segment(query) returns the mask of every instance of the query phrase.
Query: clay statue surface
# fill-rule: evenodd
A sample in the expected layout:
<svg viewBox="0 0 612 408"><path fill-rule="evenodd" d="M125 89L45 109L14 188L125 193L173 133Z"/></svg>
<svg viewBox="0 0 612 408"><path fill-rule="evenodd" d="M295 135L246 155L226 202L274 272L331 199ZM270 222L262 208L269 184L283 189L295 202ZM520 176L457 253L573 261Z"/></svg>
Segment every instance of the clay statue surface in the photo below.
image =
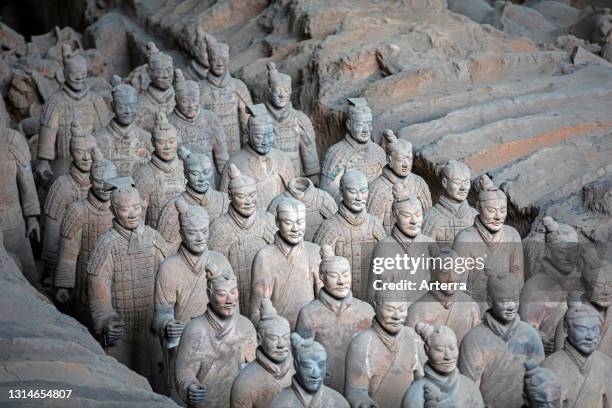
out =
<svg viewBox="0 0 612 408"><path fill-rule="evenodd" d="M150 161L138 169L134 177L135 184L141 195L144 219L146 224L154 228L157 226L159 216L163 208L168 201L185 190L185 179L183 162L178 158L177 151L178 146L176 129L169 123L163 112L157 112L156 123L152 135L152 140L154 147L154 151Z"/></svg>
<svg viewBox="0 0 612 408"><path fill-rule="evenodd" d="M323 222L313 238L313 242L319 245L329 245L333 248L336 255L345 257L350 261L352 274L352 291L354 296L364 301L368 293L367 285L368 281L368 273L373 249L377 242L382 241L386 236L381 222L375 217L367 212L366 205L368 194L368 182L366 176L357 170L349 169L342 177L340 184L340 192L342 196L338 211L329 219Z"/></svg>
<svg viewBox="0 0 612 408"><path fill-rule="evenodd" d="M179 156L183 162L184 174L187 184L185 191L178 196L168 201L161 211L157 225L157 229L167 241L170 253L175 253L179 246L181 241L179 230L179 219L175 204L175 201L180 197L190 205L196 205L205 209L211 223L218 218L227 212L229 205L229 199L228 194L214 190L211 181L214 170L211 161L207 155L203 154L193 153L184 147L181 146L178 151Z"/></svg>
<svg viewBox="0 0 612 408"><path fill-rule="evenodd" d="M431 195L427 183L419 176L412 173L413 157L413 146L408 140L399 140L391 130L387 129L384 133L386 144L386 166L382 169L382 174L370 183L370 193L367 204L368 212L374 215L382 222L387 234L391 232L394 222L392 206L394 200L393 189L395 185L400 185L407 195L415 197L420 201L424 215L432 205Z"/></svg>
<svg viewBox="0 0 612 408"><path fill-rule="evenodd" d="M370 327L374 311L369 304L353 297L351 289L351 275L350 262L345 258L334 255L332 247L325 245L321 249L321 263L319 269L320 278L323 284L317 298L306 305L300 310L295 327L296 332L305 338L313 338L325 348L328 354L325 384L339 392L344 392L344 384L346 357L346 353L353 337L358 333Z"/></svg>
<svg viewBox="0 0 612 408"><path fill-rule="evenodd" d="M312 241L314 235L322 223L333 216L337 212L338 208L336 203L329 193L316 187L312 181L305 177L297 177L289 181L287 186L287 190L275 197L269 205L267 211L276 216L278 204L286 198L291 197L304 203L306 208L306 229L304 237L305 241Z"/></svg>
<svg viewBox="0 0 612 408"><path fill-rule="evenodd" d="M563 389L558 376L549 369L538 366L537 362L533 360L528 360L525 364L524 391L526 406L530 408L562 408L562 397Z"/></svg>
<svg viewBox="0 0 612 408"><path fill-rule="evenodd" d="M320 188L325 190L335 197L338 192L342 176L349 169L357 169L366 176L368 183L372 181L381 174L386 162L386 155L384 150L372 140L372 112L364 98L347 98L349 104L346 116L346 134L341 141L331 146L326 152L321 171Z"/></svg>
<svg viewBox="0 0 612 408"><path fill-rule="evenodd" d="M413 382L403 398L401 408L423 408L430 405L437 406L451 406L457 408L485 408L481 393L473 381L458 371L457 362L459 351L458 340L451 328L443 325L433 326L422 322L416 325L416 330L423 340L428 359L424 366L424 377ZM425 393L432 394L427 398L435 400L435 404L427 404Z"/></svg>
<svg viewBox="0 0 612 408"><path fill-rule="evenodd" d="M194 58L187 68L186 72L188 77L197 82L200 83L205 80L209 69L208 48L208 40L211 36L198 28L196 28L194 46L191 50L193 53Z"/></svg>
<svg viewBox="0 0 612 408"><path fill-rule="evenodd" d="M242 174L234 164L229 164L228 169L229 180L228 189L230 204L227 213L220 217L211 225L210 234L210 248L223 254L229 261L237 277L238 281L240 308L241 314L249 315L251 284L251 270L253 259L260 249L274 242L277 229L274 217L269 213L258 210L258 193L255 181L251 178Z"/></svg>
<svg viewBox="0 0 612 408"><path fill-rule="evenodd" d="M158 340L151 330L154 316L154 298L155 278L159 264L168 255L163 237L143 222L141 200L138 190L134 188L130 177L111 180L109 183L114 187L111 194L111 210L113 214L112 228L106 232L98 239L87 265L89 305L95 331L98 335L107 353L133 370L147 378L155 391L161 392L163 387L159 369L162 359Z"/></svg>
<svg viewBox="0 0 612 408"><path fill-rule="evenodd" d="M470 169L463 163L452 160L445 164L440 173L440 181L443 192L438 201L434 206L427 211L423 223L423 232L437 241L448 245L452 245L455 237L459 231L473 225L478 211L470 206L467 199L471 184L470 175Z"/></svg>
<svg viewBox="0 0 612 408"><path fill-rule="evenodd" d="M523 401L522 397L524 369L524 363L531 358L540 363L544 358L544 349L537 331L529 324L520 320L518 313L520 288L519 283L514 275L506 273L490 274L487 283L488 302L491 307L485 312L482 323L469 331L461 343L458 364L460 372L475 382L481 391L485 404L503 408L511 408L520 407Z"/></svg>
<svg viewBox="0 0 612 408"><path fill-rule="evenodd" d="M308 177L318 185L320 168L314 129L310 120L304 113L294 108L291 101L292 89L290 76L279 72L273 62L268 62L267 66L268 92L265 104L269 113L273 119L275 134L273 146L288 155L293 166L293 171L296 176Z"/></svg>
<svg viewBox="0 0 612 408"><path fill-rule="evenodd" d="M439 258L442 262L438 264L434 263L434 267L430 270L432 283L436 282L440 284L439 289L434 288L423 295L409 307L406 324L414 329L421 322L436 326L444 325L450 328L456 336L459 345L464 336L474 327L481 323L479 306L471 297L464 292L453 287L452 284L462 282L462 274L457 273L456 268L445 268L445 265L456 265L457 254L448 247L438 249L438 245L432 245L430 249L430 257Z"/></svg>
<svg viewBox="0 0 612 408"><path fill-rule="evenodd" d="M204 109L214 112L221 119L227 142L227 149L230 156L239 151L248 132L248 115L246 109L252 102L250 94L245 84L240 80L231 75L229 69L229 46L208 36L207 41L207 46L209 68L204 79L200 83L200 99Z"/></svg>
<svg viewBox="0 0 612 408"><path fill-rule="evenodd" d="M261 302L260 318L257 327L257 342L256 359L243 368L232 385L230 408L267 408L272 399L284 389L291 386L292 377L295 373L290 347L291 343L290 337L291 331L288 321L277 314L270 300L265 298Z"/></svg>
<svg viewBox="0 0 612 408"><path fill-rule="evenodd" d="M156 117L158 112L162 112L166 115L170 115L173 111L176 103L175 98L175 91L173 87L174 71L174 66L172 57L164 52L159 51L153 42L149 42L146 49L147 57L147 62L146 71L151 81L147 88L143 91L139 97L136 109L136 122L138 126L151 133L156 125Z"/></svg>
<svg viewBox="0 0 612 408"><path fill-rule="evenodd" d="M258 204L263 209L267 208L274 197L285 191L287 185L294 175L290 160L284 152L272 147L274 132L272 120L263 104L248 106L250 114L248 121L248 139L241 150L230 158L222 174L219 186L220 191L228 191L229 177L229 164L233 164L244 174L252 178L257 183Z"/></svg>
<svg viewBox="0 0 612 408"><path fill-rule="evenodd" d="M110 83L113 85L111 106L115 115L108 125L95 131L94 135L98 146L104 156L115 163L120 177L133 176L138 167L146 163L150 160L153 149L151 141L151 134L140 127L136 122L136 110L139 98L137 91L132 86L123 83L120 77L114 75Z"/></svg>
<svg viewBox="0 0 612 408"><path fill-rule="evenodd" d="M230 393L232 385L239 373L242 365L255 359L257 344L257 334L251 322L245 317L238 313L238 299L239 295L236 277L230 269L224 268L220 270L207 270L207 291L209 303L204 314L194 318L185 326L178 348L175 369L175 378L176 388L181 398L189 407L226 408L230 403Z"/></svg>
<svg viewBox="0 0 612 408"><path fill-rule="evenodd" d="M344 394L352 407L368 407L391 408L399 407L406 391L414 380L423 376L423 365L427 359L422 340L412 328L405 326L408 304L402 291L393 292L394 291L377 291L374 304L375 316L372 320L372 326L354 337L350 344L346 357L345 390Z"/></svg>
<svg viewBox="0 0 612 408"><path fill-rule="evenodd" d="M296 407L302 406L312 408L349 408L349 404L342 395L324 384L324 379L326 371L327 353L324 347L312 338L303 339L298 333L292 333L291 338L295 370L295 374L292 379L290 387L285 388L281 393L274 398L268 407L273 408Z"/></svg>

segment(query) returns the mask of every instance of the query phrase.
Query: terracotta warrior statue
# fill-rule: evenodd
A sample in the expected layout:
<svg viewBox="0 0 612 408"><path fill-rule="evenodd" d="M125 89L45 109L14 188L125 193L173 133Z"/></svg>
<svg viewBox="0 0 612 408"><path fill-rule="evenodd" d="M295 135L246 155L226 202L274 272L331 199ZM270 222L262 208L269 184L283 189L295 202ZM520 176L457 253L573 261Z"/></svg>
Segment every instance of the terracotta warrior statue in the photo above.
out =
<svg viewBox="0 0 612 408"><path fill-rule="evenodd" d="M507 199L505 194L502 190L495 187L487 175L483 175L479 180L480 190L478 194L478 215L475 219L474 225L461 231L456 236L452 248L461 256L465 258L484 258L484 263L488 269L493 270L497 273L508 273L514 275L522 288L524 281L523 249L521 238L517 230L510 226L504 224L507 214ZM467 275L467 293L481 305L481 312L486 308L486 297L487 277L483 269L472 268Z"/></svg>
<svg viewBox="0 0 612 408"><path fill-rule="evenodd" d="M319 273L323 286L319 293L318 298L305 305L300 311L297 321L295 331L303 337L308 338L312 337L324 346L329 353L325 384L339 392L344 392L344 384L346 357L346 353L352 339L356 334L369 328L374 314L373 308L367 303L353 297L351 289L351 271L349 261L343 257L335 256L332 248L328 245L324 245L321 249L321 261Z"/></svg>
<svg viewBox="0 0 612 408"><path fill-rule="evenodd" d="M289 181L287 186L287 190L275 197L269 205L267 211L276 217L278 205L286 198L290 197L303 202L306 208L306 229L304 237L305 241L312 241L314 235L324 220L331 218L337 212L338 208L336 203L329 193L316 187L312 181L305 177L297 177Z"/></svg>
<svg viewBox="0 0 612 408"><path fill-rule="evenodd" d="M152 133L156 123L156 117L158 112L162 112L166 115L170 115L173 111L175 107L175 91L173 87L174 67L172 57L164 52L159 51L153 42L149 42L146 47L147 59L146 71L151 81L147 88L140 95L136 109L136 121L138 126Z"/></svg>
<svg viewBox="0 0 612 408"><path fill-rule="evenodd" d="M279 72L273 62L267 62L268 98L265 104L274 124L275 135L273 146L286 153L292 162L294 175L308 177L318 186L319 180L320 166L316 143L316 136L310 119L302 112L293 108L291 100L292 89L290 76Z"/></svg>
<svg viewBox="0 0 612 408"><path fill-rule="evenodd" d="M423 210L422 205L418 198L412 194L412 189L402 184L396 184L393 188L392 192L394 199L392 207L392 211L394 222L390 235L377 243L372 255L372 262L373 266L381 259L394 258L408 256L414 258L425 258L429 253L429 245L435 241L429 237L421 233L421 226L423 219ZM429 264L421 261L416 270L412 268L385 270L382 274L373 267L369 270L368 277L367 293L369 302L373 302L375 290L378 286L374 281L392 282L399 283L406 280L416 285L406 291L407 301L414 302L427 290L420 289L423 281L428 282L430 278Z"/></svg>
<svg viewBox="0 0 612 408"><path fill-rule="evenodd" d="M413 382L404 396L401 404L401 408L423 408L427 406L425 392L436 395L435 406L445 406L457 408L485 408L481 393L473 381L458 371L457 364L459 352L458 340L452 329L444 325L434 326L421 322L416 325L416 330L423 340L425 349L428 359L424 366L424 377Z"/></svg>
<svg viewBox="0 0 612 408"><path fill-rule="evenodd" d="M451 266L459 264L459 256L448 247L439 248L437 244L431 244L429 250L429 256L441 262L434 263L431 269L431 283L439 284L438 288L433 287L409 307L406 325L415 328L421 322L436 326L448 326L456 336L459 345L464 336L474 327L481 323L479 306L471 297L464 292L451 285L461 283L463 273L458 273L457 268Z"/></svg>
<svg viewBox="0 0 612 408"><path fill-rule="evenodd" d="M246 107L252 104L251 96L245 84L239 79L232 77L229 71L229 45L215 40L212 36L207 36L207 45L209 69L204 80L200 81L200 99L204 109L214 112L221 120L226 137L228 153L232 155L240 150L242 141L246 138L248 131L247 123L248 117Z"/></svg>
<svg viewBox="0 0 612 408"><path fill-rule="evenodd" d="M258 346L255 360L242 369L233 384L231 391L231 408L267 408L272 399L284 389L291 386L292 377L295 373L290 347L290 336L291 332L289 322L277 314L269 298L261 301L260 319L257 326L257 340Z"/></svg>
<svg viewBox="0 0 612 408"><path fill-rule="evenodd" d="M459 370L476 383L480 390L486 405L503 408L512 408L521 407L523 386L524 364L530 358L539 363L544 359L543 345L537 332L531 325L520 320L518 313L520 288L515 275L504 273L489 276L487 283L488 303L490 307L484 314L482 323L469 331L461 343L459 357Z"/></svg>
<svg viewBox="0 0 612 408"><path fill-rule="evenodd" d="M133 185L131 178L127 177L109 181L113 188L111 195L112 227L99 238L90 257L87 267L89 305L95 332L99 336L107 353L139 374L147 378L155 391L161 392L163 379L159 370L162 359L159 342L152 330L154 314L154 296L155 278L159 264L168 255L163 237L143 222L142 217L141 197L138 191Z"/></svg>
<svg viewBox="0 0 612 408"><path fill-rule="evenodd" d="M243 149L232 156L228 162L235 165L244 174L254 179L257 184L258 202L261 208L267 208L274 197L285 191L287 185L294 175L290 160L284 152L272 147L274 132L272 120L263 104L249 105L248 109L251 114L248 120L248 139ZM222 174L219 189L223 191L228 191L229 175L229 166L226 166Z"/></svg>
<svg viewBox="0 0 612 408"><path fill-rule="evenodd" d="M38 241L40 241L40 229L38 219L41 212L31 167L31 158L29 149L26 139L18 132L9 128L3 128L2 133L4 145L0 152L0 222L0 228L4 237L4 246L8 252L14 255L20 269L29 282L35 286L39 284L39 277L36 267L29 238L34 233Z"/></svg>
<svg viewBox="0 0 612 408"><path fill-rule="evenodd" d="M207 155L191 152L187 149L181 146L178 151L179 156L183 162L184 171L184 175L187 182L186 190L179 195L167 202L160 214L157 225L157 229L167 241L170 253L175 253L179 246L181 241L179 230L179 222L178 213L176 209L175 202L179 197L186 201L189 205L196 205L201 207L206 210L211 223L218 218L227 212L229 205L229 198L227 194L222 192L216 191L211 185L211 181L214 170L211 161Z"/></svg>
<svg viewBox="0 0 612 408"><path fill-rule="evenodd" d="M194 57L188 67L186 71L188 77L197 82L200 83L205 80L209 69L208 52L207 48L209 35L198 28L196 30L193 47L191 51Z"/></svg>
<svg viewBox="0 0 612 408"><path fill-rule="evenodd" d="M214 164L218 175L220 175L229 157L226 138L222 123L217 115L211 111L201 108L200 97L200 89L197 82L185 79L181 70L175 69L176 106L169 118L170 123L176 128L180 145L195 153L206 154Z"/></svg>
<svg viewBox="0 0 612 408"><path fill-rule="evenodd" d="M315 408L349 408L349 404L341 394L325 385L324 380L326 371L327 353L324 347L312 338L304 339L297 333L292 333L291 338L295 370L295 374L291 381L291 385L285 389L273 399L268 408L302 407Z"/></svg>
<svg viewBox="0 0 612 408"><path fill-rule="evenodd" d="M109 123L111 115L102 98L90 90L86 82L87 76L87 62L82 56L73 52L69 44L63 44L62 49L64 82L60 89L47 100L41 110L37 157L39 161L35 172L44 180L55 179L69 171L71 160L70 150L71 126L74 120L78 120L88 133L94 130L105 126ZM52 161L54 166L49 166Z"/></svg>
<svg viewBox="0 0 612 408"><path fill-rule="evenodd" d="M146 163L150 160L153 149L151 141L151 134L136 124L136 109L139 99L137 91L131 85L122 83L121 78L115 75L110 82L113 86L111 106L114 112L114 119L104 128L98 129L94 134L99 148L104 156L115 163L120 177L133 176L138 167Z"/></svg>
<svg viewBox="0 0 612 408"><path fill-rule="evenodd" d="M251 322L245 317L238 313L238 289L236 277L230 268L222 268L218 270L207 270L207 294L209 301L206 311L201 315L190 320L183 331L178 348L175 369L175 382L178 393L188 407L225 408L229 406L231 388L243 365L254 360L257 347L257 334Z"/></svg>
<svg viewBox="0 0 612 408"><path fill-rule="evenodd" d="M156 118L156 124L152 134L152 139L154 151L150 161L138 169L134 177L135 184L140 193L142 200L142 207L145 223L153 228L157 226L159 216L165 204L177 195L185 191L185 179L183 162L177 157L177 133L175 128L168 122L164 112L158 112Z"/></svg>
<svg viewBox="0 0 612 408"><path fill-rule="evenodd" d="M545 246L543 259L539 259L536 267L538 271L526 282L521 294L519 314L524 321L532 325L538 331L543 342L546 354L550 355L554 350L556 328L562 320L566 309L567 294L572 291L581 289L578 267L579 253L578 235L572 227L566 224L557 223L552 217L546 216L543 220L545 231Z"/></svg>
<svg viewBox="0 0 612 408"><path fill-rule="evenodd" d="M329 192L332 196L336 197L343 174L349 169L355 169L361 172L366 176L368 183L372 181L380 175L386 163L385 151L371 139L372 133L372 112L364 98L347 98L349 103L346 120L346 128L347 132L344 139L330 147L327 151L321 170L320 188Z"/></svg>
<svg viewBox="0 0 612 408"><path fill-rule="evenodd" d="M208 250L209 224L209 216L205 209L197 205L190 205L180 197L173 201L179 222L181 244L176 254L167 258L160 264L155 283L155 318L154 327L161 340L166 363L168 395L173 395L174 383L174 365L176 358L176 351L184 327L191 319L201 315L205 312L208 304L206 270L232 269L224 256L217 252Z"/></svg>
<svg viewBox="0 0 612 408"><path fill-rule="evenodd" d="M65 214L70 205L86 198L91 185L90 172L92 164L92 150L96 145L96 140L83 125L82 121L78 119L71 124L70 154L71 158L71 164L68 173L60 176L53 182L46 196L44 210L44 233L42 259L46 277L52 278L57 266L58 258L60 230Z"/></svg>
<svg viewBox="0 0 612 408"><path fill-rule="evenodd" d="M386 236L381 222L375 217L367 212L366 205L368 194L368 182L366 176L358 170L350 169L344 173L340 182L340 188L341 200L338 211L329 219L323 222L313 238L313 242L321 246L325 244L329 245L333 248L336 255L345 257L350 261L352 273L352 287L353 295L359 299L365 300L368 292L367 288L368 272L371 261L371 254L377 242L382 241Z"/></svg>
<svg viewBox="0 0 612 408"><path fill-rule="evenodd" d="M399 140L390 129L384 131L387 165L382 169L382 174L370 183L370 193L367 205L368 211L375 216L382 222L387 234L391 232L394 222L392 206L394 200L393 193L394 186L399 185L406 191L408 196L414 197L420 201L423 214L432 206L431 195L427 183L419 176L412 173L413 155L412 143L406 140Z"/></svg>
<svg viewBox="0 0 612 408"><path fill-rule="evenodd" d="M117 168L111 161L105 160L98 149L94 148L90 175L91 185L87 197L72 204L66 213L61 225L58 264L54 279L54 285L56 289L56 300L61 303L70 302L70 309L73 316L89 329L93 330L89 306L87 280L87 265L91 254L100 236L112 227L113 215L110 208L110 199L111 193L108 182L117 177Z"/></svg>
<svg viewBox="0 0 612 408"><path fill-rule="evenodd" d="M415 379L423 377L423 365L427 359L422 340L412 328L405 326L408 304L403 291L392 291L378 290L376 294L374 305L375 314L370 328L356 335L351 342L346 357L345 390L344 394L353 408L398 408L406 391Z"/></svg>
<svg viewBox="0 0 612 408"><path fill-rule="evenodd" d="M537 362L533 360L528 360L525 364L524 391L525 406L528 408L563 408L562 401L562 397L563 389L558 376L550 370L539 366Z"/></svg>
<svg viewBox="0 0 612 408"><path fill-rule="evenodd" d="M322 285L319 275L320 255L320 246L304 240L305 222L306 213L304 204L300 201L291 198L287 198L278 205L276 220L277 231L273 243L264 247L258 252L253 260L252 269L250 308L252 321L257 325L261 300L265 298L271 299L272 303L280 315L288 320L293 331L299 311L305 305L316 298Z"/></svg>
<svg viewBox="0 0 612 408"><path fill-rule="evenodd" d="M229 181L228 188L230 203L227 213L220 217L211 225L210 234L210 248L223 254L229 261L237 276L240 295L240 310L242 314L249 316L251 285L251 269L254 257L260 249L274 242L277 229L274 217L269 213L257 210L258 198L258 193L255 181L246 175L242 175L239 169L233 164L228 164Z"/></svg>
<svg viewBox="0 0 612 408"><path fill-rule="evenodd" d="M471 184L470 175L470 170L464 163L452 160L445 164L440 173L440 181L443 192L436 204L430 209L426 213L423 224L423 233L446 245L452 245L455 237L459 231L473 225L478 211L470 206L467 199Z"/></svg>
<svg viewBox="0 0 612 408"><path fill-rule="evenodd" d="M562 385L563 390L562 407L577 407L602 408L611 406L610 395L612 395L612 359L607 355L597 350L601 337L602 320L599 312L593 306L578 299L568 299L567 310L564 317L563 323L567 337L561 350L555 352L544 360L542 367L547 368L557 375Z"/></svg>

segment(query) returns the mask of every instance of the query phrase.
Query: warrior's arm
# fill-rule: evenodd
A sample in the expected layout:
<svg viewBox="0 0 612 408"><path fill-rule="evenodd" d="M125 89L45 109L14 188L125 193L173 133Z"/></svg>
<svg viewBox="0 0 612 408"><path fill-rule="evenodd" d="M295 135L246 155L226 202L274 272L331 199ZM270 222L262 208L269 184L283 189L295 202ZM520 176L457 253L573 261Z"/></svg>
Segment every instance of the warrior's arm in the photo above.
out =
<svg viewBox="0 0 612 408"><path fill-rule="evenodd" d="M90 309L96 333L102 334L105 326L108 321L118 316L112 305L112 296L111 291L112 283L112 279L114 271L112 255L106 248L107 245L100 245L104 239L104 235L96 246L89 260L87 268L88 272L88 290Z"/></svg>
<svg viewBox="0 0 612 408"><path fill-rule="evenodd" d="M24 146L19 146L19 157L16 161L16 172L17 184L22 211L25 218L37 216L40 216L41 212L40 205L30 163L30 154L27 146L24 140Z"/></svg>
<svg viewBox="0 0 612 408"><path fill-rule="evenodd" d="M153 180L150 179L146 173L147 164L146 164L140 168L135 175L134 179L134 183L136 188L140 194L141 200L142 214L142 218L145 219L149 202L149 198L150 194L154 187L153 184Z"/></svg>
<svg viewBox="0 0 612 408"><path fill-rule="evenodd" d="M274 286L268 263L265 259L261 251L254 258L251 270L252 275L250 303L250 318L254 326L257 326L260 316L260 308L262 299L266 298L270 299L274 290Z"/></svg>
<svg viewBox="0 0 612 408"><path fill-rule="evenodd" d="M248 90L246 86L241 82L236 88L236 93L238 97L238 112L241 130L241 134L246 135L248 130L248 119L249 115L247 111L247 106L253 104L252 99Z"/></svg>
<svg viewBox="0 0 612 408"><path fill-rule="evenodd" d="M468 336L466 336L461 343L460 348L458 366L460 372L472 380L479 388L485 365L481 351L480 353L479 347L485 347L476 342Z"/></svg>
<svg viewBox="0 0 612 408"><path fill-rule="evenodd" d="M164 333L165 327L167 323L175 319L174 308L177 296L177 291L172 279L170 278L172 274L170 269L165 263L161 263L157 276L156 275L155 294L154 319L153 328L159 333Z"/></svg>
<svg viewBox="0 0 612 408"><path fill-rule="evenodd" d="M65 236L60 236L59 252L57 268L54 279L55 287L62 288L74 288L75 284L75 278L78 256L81 248L82 230L80 227L71 237Z"/></svg>
<svg viewBox="0 0 612 408"><path fill-rule="evenodd" d="M421 179L419 184L418 193L418 198L422 205L422 210L424 214L433 205L430 190L428 186L425 181Z"/></svg>
<svg viewBox="0 0 612 408"><path fill-rule="evenodd" d="M194 384L199 384L197 376L202 364L201 347L210 345L204 343L203 336L199 333L198 322L193 319L185 329L179 343L175 365L175 382L177 391L180 397L183 401L188 402L189 392L189 387Z"/></svg>
<svg viewBox="0 0 612 408"><path fill-rule="evenodd" d="M306 308L302 308L299 312L296 322L295 331L297 333L303 338L315 338L317 333L306 313L304 313L305 309Z"/></svg>
<svg viewBox="0 0 612 408"><path fill-rule="evenodd" d="M298 122L298 127L299 125L301 135L299 143L300 157L301 155L303 172L305 176L309 177L320 173L320 166L316 143L316 138L314 129L309 119L306 118Z"/></svg>
<svg viewBox="0 0 612 408"><path fill-rule="evenodd" d="M41 114L39 135L38 142L38 146L37 159L54 160L56 155L55 147L57 134L59 126L59 114L54 109L52 112L48 112L45 105ZM53 109L50 106L49 109Z"/></svg>
<svg viewBox="0 0 612 408"><path fill-rule="evenodd" d="M509 270L518 280L522 290L524 283L524 259L522 242L517 232L516 237L516 242L513 243L513 248L510 260Z"/></svg>
<svg viewBox="0 0 612 408"><path fill-rule="evenodd" d="M219 184L219 191L226 192L230 191L229 190L229 180L230 182L229 175L229 164L227 161L221 173L221 176Z"/></svg>
<svg viewBox="0 0 612 408"><path fill-rule="evenodd" d="M358 337L353 339L347 351L345 367L345 385L344 394L351 407L359 407L365 403L367 407L367 402L372 401L368 393L371 379L369 374L365 368L366 365L364 359L368 359L368 354L363 350L368 348L360 342Z"/></svg>
<svg viewBox="0 0 612 408"><path fill-rule="evenodd" d="M219 119L215 118L211 123L212 139L212 144L213 156L215 167L218 173L221 174L227 161L229 160L229 154L227 148L227 139L225 134L224 129Z"/></svg>

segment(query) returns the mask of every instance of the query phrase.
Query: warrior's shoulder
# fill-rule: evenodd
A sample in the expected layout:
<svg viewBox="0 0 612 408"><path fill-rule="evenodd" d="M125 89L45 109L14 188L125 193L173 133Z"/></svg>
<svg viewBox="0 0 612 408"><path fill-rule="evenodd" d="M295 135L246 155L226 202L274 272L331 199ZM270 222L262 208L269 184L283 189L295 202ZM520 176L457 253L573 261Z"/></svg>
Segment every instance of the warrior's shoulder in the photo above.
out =
<svg viewBox="0 0 612 408"><path fill-rule="evenodd" d="M49 124L51 121L53 116L64 103L64 98L62 89L60 88L55 92L46 100L41 109L40 118L40 123L44 125Z"/></svg>
<svg viewBox="0 0 612 408"><path fill-rule="evenodd" d="M100 236L91 254L88 262L87 269L89 275L98 275L100 266L102 264L110 257L117 241L117 233L112 228Z"/></svg>
<svg viewBox="0 0 612 408"><path fill-rule="evenodd" d="M31 156L29 146L27 141L23 135L17 131L6 127L3 131L3 136L5 141L8 146L10 151L17 162L23 166L29 166L31 161Z"/></svg>
<svg viewBox="0 0 612 408"><path fill-rule="evenodd" d="M331 218L338 210L338 207L336 202L331 195L327 191L317 188L315 191L317 198L318 207L321 215L327 219Z"/></svg>
<svg viewBox="0 0 612 408"><path fill-rule="evenodd" d="M69 206L64 216L60 231L60 236L68 238L73 238L77 232L81 229L86 220L87 206L85 202L82 200L73 203Z"/></svg>

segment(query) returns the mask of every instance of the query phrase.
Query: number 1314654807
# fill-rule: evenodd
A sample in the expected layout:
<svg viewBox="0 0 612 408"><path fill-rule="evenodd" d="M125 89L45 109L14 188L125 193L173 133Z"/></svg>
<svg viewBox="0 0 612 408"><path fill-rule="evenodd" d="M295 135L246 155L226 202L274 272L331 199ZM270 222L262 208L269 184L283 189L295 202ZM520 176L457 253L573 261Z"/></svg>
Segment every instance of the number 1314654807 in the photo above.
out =
<svg viewBox="0 0 612 408"><path fill-rule="evenodd" d="M9 389L8 394L9 399L66 399L71 397L72 391L71 389L32 389L28 390L24 389Z"/></svg>

